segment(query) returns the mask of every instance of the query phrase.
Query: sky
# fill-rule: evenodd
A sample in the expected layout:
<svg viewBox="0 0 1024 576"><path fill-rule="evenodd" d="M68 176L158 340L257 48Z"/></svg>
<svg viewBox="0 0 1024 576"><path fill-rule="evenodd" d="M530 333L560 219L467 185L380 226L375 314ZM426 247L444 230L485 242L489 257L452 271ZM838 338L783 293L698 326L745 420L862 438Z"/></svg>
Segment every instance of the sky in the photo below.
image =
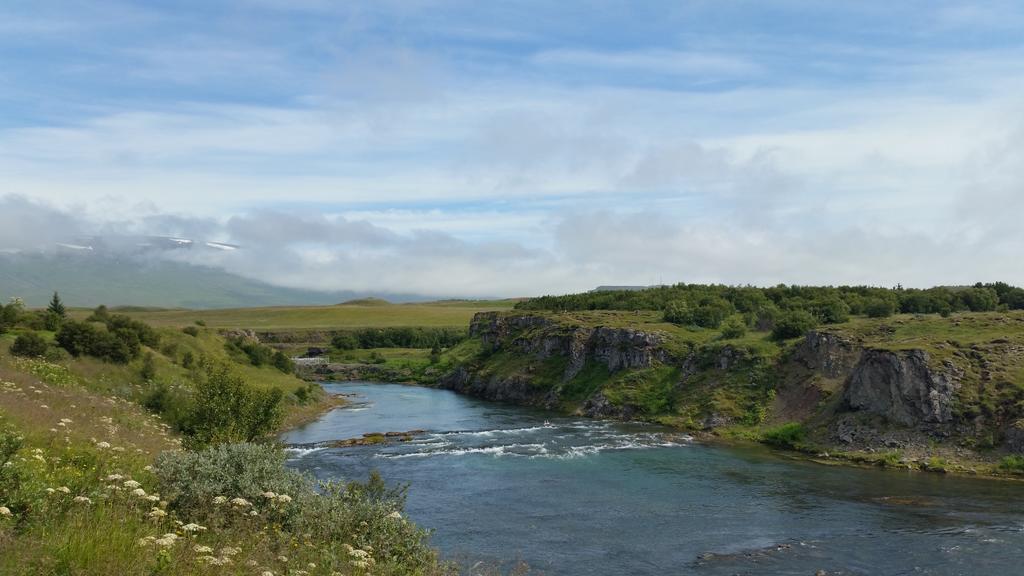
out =
<svg viewBox="0 0 1024 576"><path fill-rule="evenodd" d="M288 287L414 293L430 296L520 296L588 290L598 285L715 282L731 284L858 284L920 286L1002 280L1024 285L1024 227L1024 4L1017 2L903 1L509 1L168 0L160 2L9 0L0 7L0 249L46 246L76 234L170 234L240 244L238 252L193 256L202 263Z"/></svg>

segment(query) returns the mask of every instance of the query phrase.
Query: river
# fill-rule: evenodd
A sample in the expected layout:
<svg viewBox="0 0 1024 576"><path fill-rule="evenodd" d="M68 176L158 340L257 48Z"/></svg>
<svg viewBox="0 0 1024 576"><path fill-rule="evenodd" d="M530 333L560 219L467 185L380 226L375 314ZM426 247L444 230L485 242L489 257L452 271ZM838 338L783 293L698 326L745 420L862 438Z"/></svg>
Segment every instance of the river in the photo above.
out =
<svg viewBox="0 0 1024 576"><path fill-rule="evenodd" d="M649 425L589 420L476 400L447 391L393 384L324 384L328 392L349 394L354 402L284 436L286 443L307 443L354 437L369 432L427 430L409 443L294 451L290 464L324 479L365 479L370 470L378 469L387 481L410 483L407 513L417 523L435 530L431 541L448 558L470 565L479 562L506 567L523 560L536 572L559 575L772 574L809 576L822 569L831 575L985 575L1024 574L1024 484L910 472L833 467L797 460L759 448L727 448L705 445L673 431Z"/></svg>

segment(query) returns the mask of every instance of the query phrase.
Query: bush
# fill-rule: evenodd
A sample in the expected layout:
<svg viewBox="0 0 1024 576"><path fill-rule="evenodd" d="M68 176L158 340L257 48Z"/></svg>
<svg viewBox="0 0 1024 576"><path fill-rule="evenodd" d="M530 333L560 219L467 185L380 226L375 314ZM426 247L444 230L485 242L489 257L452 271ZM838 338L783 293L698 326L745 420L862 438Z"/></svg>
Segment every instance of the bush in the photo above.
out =
<svg viewBox="0 0 1024 576"><path fill-rule="evenodd" d="M155 357L152 352L148 352L144 357L140 371L140 376L143 381L152 381L156 376L156 372Z"/></svg>
<svg viewBox="0 0 1024 576"><path fill-rule="evenodd" d="M679 325L688 325L693 324L693 313L688 303L684 300L675 300L667 304L663 313L663 319L667 322Z"/></svg>
<svg viewBox="0 0 1024 576"><path fill-rule="evenodd" d="M277 351L273 354L271 362L274 367L280 371L287 374L294 372L295 368L294 362L286 354L281 351Z"/></svg>
<svg viewBox="0 0 1024 576"><path fill-rule="evenodd" d="M733 316L724 322L722 329L722 339L736 339L744 337L747 332L747 326L745 322L738 317Z"/></svg>
<svg viewBox="0 0 1024 576"><path fill-rule="evenodd" d="M1024 474L1024 456L1016 455L1011 455L1003 458L999 463L998 468L1003 471L1018 474Z"/></svg>
<svg viewBox="0 0 1024 576"><path fill-rule="evenodd" d="M55 338L58 345L74 356L89 355L113 362L120 363L126 363L137 356L140 350L140 342L137 331L123 327L115 327L115 331L104 330L91 323L71 321L67 321L57 333Z"/></svg>
<svg viewBox="0 0 1024 576"><path fill-rule="evenodd" d="M884 318L892 316L895 312L896 308L893 301L885 298L873 298L865 302L864 311L867 316L871 318Z"/></svg>
<svg viewBox="0 0 1024 576"><path fill-rule="evenodd" d="M28 332L18 336L15 340L10 349L11 353L18 356L29 357L41 357L45 355L48 348L48 344L46 340L36 332Z"/></svg>
<svg viewBox="0 0 1024 576"><path fill-rule="evenodd" d="M344 559L348 556L346 546L385 551L374 573L389 574L436 574L437 558L427 541L428 532L401 518L407 488L403 486L389 489L375 472L367 482L329 482L317 484L309 477L285 467L285 455L281 450L268 446L243 443L221 445L200 451L166 452L159 456L154 467L161 493L177 516L212 527L236 524L247 527L252 521L244 514L240 514L230 500L243 497L249 505L242 508L256 510L264 522L272 523L276 530L298 535L307 542L314 542L329 555L334 552ZM278 498L268 498L267 492L287 495L291 501L283 502ZM218 497L227 500L219 505L213 504Z"/></svg>
<svg viewBox="0 0 1024 576"><path fill-rule="evenodd" d="M231 373L228 366L207 364L205 377L200 378L196 384L194 409L188 420L186 431L190 445L199 446L228 442L250 442L261 438L274 431L283 418L283 392L277 388L266 390L250 386L241 378Z"/></svg>
<svg viewBox="0 0 1024 576"><path fill-rule="evenodd" d="M190 336L195 337L199 335L200 331L198 327L194 326L187 326L182 328L182 332Z"/></svg>
<svg viewBox="0 0 1024 576"><path fill-rule="evenodd" d="M775 325L772 331L772 338L776 340L784 340L803 336L817 325L817 321L815 317L808 312L801 310L796 310L780 314L776 320Z"/></svg>
<svg viewBox="0 0 1024 576"><path fill-rule="evenodd" d="M792 449L800 446L806 438L807 434L806 428L801 424L797 422L791 422L765 431L762 436L763 442L773 446Z"/></svg>
<svg viewBox="0 0 1024 576"><path fill-rule="evenodd" d="M726 318L734 312L733 306L726 300L719 298L711 298L705 300L693 310L693 323L698 326L711 329L718 328Z"/></svg>

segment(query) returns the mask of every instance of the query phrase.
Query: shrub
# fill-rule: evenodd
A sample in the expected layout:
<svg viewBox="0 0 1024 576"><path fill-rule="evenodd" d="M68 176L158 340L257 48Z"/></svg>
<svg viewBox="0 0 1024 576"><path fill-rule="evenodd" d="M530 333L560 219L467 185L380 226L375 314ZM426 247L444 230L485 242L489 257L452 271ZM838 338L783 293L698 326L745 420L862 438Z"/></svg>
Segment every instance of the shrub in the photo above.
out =
<svg viewBox="0 0 1024 576"><path fill-rule="evenodd" d="M741 318L733 316L724 322L722 329L722 339L736 339L744 337L747 332L747 325Z"/></svg>
<svg viewBox="0 0 1024 576"><path fill-rule="evenodd" d="M231 373L227 365L207 364L204 378L199 378L196 384L194 409L188 420L187 431L191 445L202 446L226 442L249 442L260 438L272 432L283 418L283 392L277 388L266 390L250 386L241 378Z"/></svg>
<svg viewBox="0 0 1024 576"><path fill-rule="evenodd" d="M140 377L145 381L152 381L156 376L156 372L155 357L152 352L148 352L143 358L142 365L140 371Z"/></svg>
<svg viewBox="0 0 1024 576"><path fill-rule="evenodd" d="M998 468L1003 471L1018 474L1024 474L1024 456L1018 455L1011 455L1003 458L999 463Z"/></svg>
<svg viewBox="0 0 1024 576"><path fill-rule="evenodd" d="M688 325L693 324L693 316L692 311L688 303L684 300L675 300L668 303L664 309L663 318L667 322L679 325Z"/></svg>
<svg viewBox="0 0 1024 576"><path fill-rule="evenodd" d="M284 373L292 373L295 369L295 364L286 354L279 350L273 354L271 363L275 368Z"/></svg>
<svg viewBox="0 0 1024 576"><path fill-rule="evenodd" d="M45 355L48 348L48 344L46 340L36 332L28 332L18 336L15 340L10 349L11 353L18 356L29 357L40 357Z"/></svg>
<svg viewBox="0 0 1024 576"><path fill-rule="evenodd" d="M892 300L884 298L872 298L865 302L864 311L867 316L873 318L884 318L892 316L895 312L895 305Z"/></svg>
<svg viewBox="0 0 1024 576"><path fill-rule="evenodd" d="M850 310L850 306L837 297L813 303L812 308L815 315L823 324L835 324L844 323L849 320Z"/></svg>
<svg viewBox="0 0 1024 576"><path fill-rule="evenodd" d="M772 338L776 340L784 340L803 336L817 325L817 321L814 316L808 312L801 310L795 310L780 314L776 320L775 325L772 331Z"/></svg>
<svg viewBox="0 0 1024 576"><path fill-rule="evenodd" d="M113 362L126 363L138 355L140 348L140 341L136 332L122 327L117 329L113 332L99 328L93 323L66 321L56 335L56 343L74 356L89 355Z"/></svg>
<svg viewBox="0 0 1024 576"><path fill-rule="evenodd" d="M195 326L187 326L182 328L182 332L190 336L195 337L199 336L199 328Z"/></svg>
<svg viewBox="0 0 1024 576"><path fill-rule="evenodd" d="M765 431L762 436L762 440L766 443L773 446L784 448L796 448L806 439L807 433L806 428L801 424L797 422L791 422Z"/></svg>
<svg viewBox="0 0 1024 576"><path fill-rule="evenodd" d="M718 328L726 318L734 312L733 306L726 300L719 298L710 298L705 300L693 310L693 323L698 326L706 328Z"/></svg>

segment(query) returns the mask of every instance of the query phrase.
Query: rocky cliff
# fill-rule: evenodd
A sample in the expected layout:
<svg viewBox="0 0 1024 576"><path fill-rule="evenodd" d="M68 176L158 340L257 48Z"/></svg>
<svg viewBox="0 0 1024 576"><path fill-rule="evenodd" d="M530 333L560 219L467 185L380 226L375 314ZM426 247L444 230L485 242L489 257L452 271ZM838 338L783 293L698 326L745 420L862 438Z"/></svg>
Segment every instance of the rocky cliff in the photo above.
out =
<svg viewBox="0 0 1024 576"><path fill-rule="evenodd" d="M965 369L949 360L936 361L927 351L915 349L879 349L828 331L811 331L805 338L775 350L718 341L681 345L666 331L578 322L551 314L481 313L474 318L469 333L483 345L481 355L451 371L439 381L442 386L488 399L570 410L593 416L656 419L690 426L711 427L741 423L802 421L827 431L833 441L891 445L891 431L898 431L902 438L946 437L966 429L964 418L956 409ZM1024 436L1017 427L1006 433L1008 440Z"/></svg>

